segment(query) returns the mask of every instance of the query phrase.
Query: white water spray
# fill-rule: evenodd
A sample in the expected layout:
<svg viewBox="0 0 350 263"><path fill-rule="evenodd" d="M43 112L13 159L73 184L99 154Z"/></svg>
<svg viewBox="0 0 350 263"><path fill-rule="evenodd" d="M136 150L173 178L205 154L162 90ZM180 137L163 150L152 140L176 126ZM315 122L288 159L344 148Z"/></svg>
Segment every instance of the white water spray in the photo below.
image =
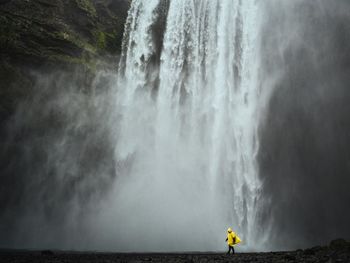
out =
<svg viewBox="0 0 350 263"><path fill-rule="evenodd" d="M227 227L232 226L248 247L255 238L257 202L260 185L255 158L258 150L257 134L259 89L258 76L258 5L255 1L225 0L133 0L127 21L122 58L120 64L116 111L119 117L116 127L117 144L116 157L119 168L114 192L111 196L112 207L108 216L115 228L110 230L112 235L120 237L114 246L120 250L150 250L154 251L175 250L219 250L225 248L224 238ZM163 16L167 18L161 48L156 46L159 36L154 32Z"/></svg>

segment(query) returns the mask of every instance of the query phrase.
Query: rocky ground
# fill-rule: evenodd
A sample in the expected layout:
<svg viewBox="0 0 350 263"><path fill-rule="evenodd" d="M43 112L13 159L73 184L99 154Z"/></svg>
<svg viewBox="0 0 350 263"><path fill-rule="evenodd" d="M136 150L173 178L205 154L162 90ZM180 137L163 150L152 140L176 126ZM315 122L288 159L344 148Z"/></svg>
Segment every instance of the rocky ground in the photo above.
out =
<svg viewBox="0 0 350 263"><path fill-rule="evenodd" d="M126 253L122 254L114 253L92 253L68 252L38 251L34 252L24 251L5 251L0 252L0 262L76 262L162 262L253 262L257 263L262 262L325 262L329 263L342 262L350 262L350 242L339 239L331 242L329 246L319 247L314 247L309 249L286 252L247 253L238 253L234 255L227 255L223 253L177 253L169 254L165 253L153 254L146 254Z"/></svg>

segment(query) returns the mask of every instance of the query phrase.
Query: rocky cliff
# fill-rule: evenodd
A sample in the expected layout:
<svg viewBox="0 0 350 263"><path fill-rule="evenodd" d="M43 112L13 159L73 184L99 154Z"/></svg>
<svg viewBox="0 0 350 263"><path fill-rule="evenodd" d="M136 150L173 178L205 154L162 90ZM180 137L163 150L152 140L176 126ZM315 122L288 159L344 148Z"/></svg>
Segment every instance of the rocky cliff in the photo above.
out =
<svg viewBox="0 0 350 263"><path fill-rule="evenodd" d="M0 246L21 246L22 239L26 243L46 242L36 226L50 225L58 230L45 228L44 233L55 232L55 241L65 243L59 237L63 233L62 226L71 225L65 222L73 209L73 203L86 204L81 210L86 214L91 200L103 195L114 174L113 148L109 146L109 133L106 127L106 96L99 96L106 86L105 82L109 79L113 80L120 51L124 25L129 5L128 0L0 0L0 161L0 211L0 235L8 238ZM103 67L111 73L109 78L96 77ZM35 215L35 225L24 223L30 216ZM85 217L81 211L76 222L80 222ZM33 236L40 236L40 240L32 240Z"/></svg>
<svg viewBox="0 0 350 263"><path fill-rule="evenodd" d="M5 120L10 116L16 106L16 102L30 93L33 85L33 80L28 73L32 69L46 72L59 69L66 69L78 65L81 70L92 71L99 65L104 63L118 55L120 51L125 20L130 0L6 0L0 0L0 47L1 51L0 60L0 119Z"/></svg>

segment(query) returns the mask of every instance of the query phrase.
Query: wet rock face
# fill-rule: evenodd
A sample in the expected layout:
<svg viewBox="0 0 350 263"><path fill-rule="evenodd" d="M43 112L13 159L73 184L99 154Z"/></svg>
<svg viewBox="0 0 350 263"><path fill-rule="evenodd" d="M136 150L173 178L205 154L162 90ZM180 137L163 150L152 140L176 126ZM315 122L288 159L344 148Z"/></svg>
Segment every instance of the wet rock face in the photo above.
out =
<svg viewBox="0 0 350 263"><path fill-rule="evenodd" d="M88 74L93 72L97 65L107 60L111 60L120 53L125 21L130 0L31 0L0 0L0 94L0 123L4 122L13 114L18 103L32 93L35 80L31 76L31 71L52 72L69 68L68 72L73 67L77 66L86 69Z"/></svg>
<svg viewBox="0 0 350 263"><path fill-rule="evenodd" d="M1 36L0 43L2 51L2 56L9 56L13 59L22 61L26 60L30 63L36 65L47 61L54 62L88 63L92 57L103 54L117 54L120 50L124 24L126 17L129 4L127 0L110 1L106 0L62 0L58 1L48 0L35 0L31 1L13 0L0 2L1 8L0 28Z"/></svg>

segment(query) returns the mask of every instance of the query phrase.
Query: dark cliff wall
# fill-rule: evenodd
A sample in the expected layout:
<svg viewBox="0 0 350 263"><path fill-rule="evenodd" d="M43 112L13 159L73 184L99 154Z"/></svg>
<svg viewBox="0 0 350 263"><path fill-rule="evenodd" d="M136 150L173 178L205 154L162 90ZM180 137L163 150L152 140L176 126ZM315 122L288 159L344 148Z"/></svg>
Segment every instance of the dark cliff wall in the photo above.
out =
<svg viewBox="0 0 350 263"><path fill-rule="evenodd" d="M13 60L23 63L24 61L34 65L50 62L93 63L91 59L102 54L117 54L120 50L123 30L129 4L127 0L62 0L58 1L48 0L35 0L29 1L13 0L0 2L0 14L1 12L0 24L2 56L4 57L8 56Z"/></svg>
<svg viewBox="0 0 350 263"><path fill-rule="evenodd" d="M113 157L113 146L110 142L111 135L109 124L107 87L113 87L118 56L120 52L124 25L130 1L123 0L0 0L0 9L0 146L0 247L57 246L75 247L74 242L82 244L73 238L75 234L84 232L84 217L90 210L90 205L97 202L104 194L116 172Z"/></svg>
<svg viewBox="0 0 350 263"><path fill-rule="evenodd" d="M273 235L271 243L283 248L300 247L326 243L337 236L350 238L350 213L348 208L350 200L350 86L350 1L308 1L270 1L269 10L271 15L265 20L262 50L265 79L273 77L277 74L279 78L274 83L274 89L267 113L267 118L260 131L260 152L259 156L260 174L264 182L263 196L270 201L264 209L264 222L273 226Z"/></svg>
<svg viewBox="0 0 350 263"><path fill-rule="evenodd" d="M30 76L29 71L34 69L42 72L46 72L70 68L78 65L81 71L93 71L97 66L120 53L123 30L129 4L129 0L32 0L28 1L20 0L1 0L0 5L0 47L1 51L0 58L0 91L1 95L0 102L0 119L4 120L11 114L16 106L16 102L30 93L34 81Z"/></svg>

